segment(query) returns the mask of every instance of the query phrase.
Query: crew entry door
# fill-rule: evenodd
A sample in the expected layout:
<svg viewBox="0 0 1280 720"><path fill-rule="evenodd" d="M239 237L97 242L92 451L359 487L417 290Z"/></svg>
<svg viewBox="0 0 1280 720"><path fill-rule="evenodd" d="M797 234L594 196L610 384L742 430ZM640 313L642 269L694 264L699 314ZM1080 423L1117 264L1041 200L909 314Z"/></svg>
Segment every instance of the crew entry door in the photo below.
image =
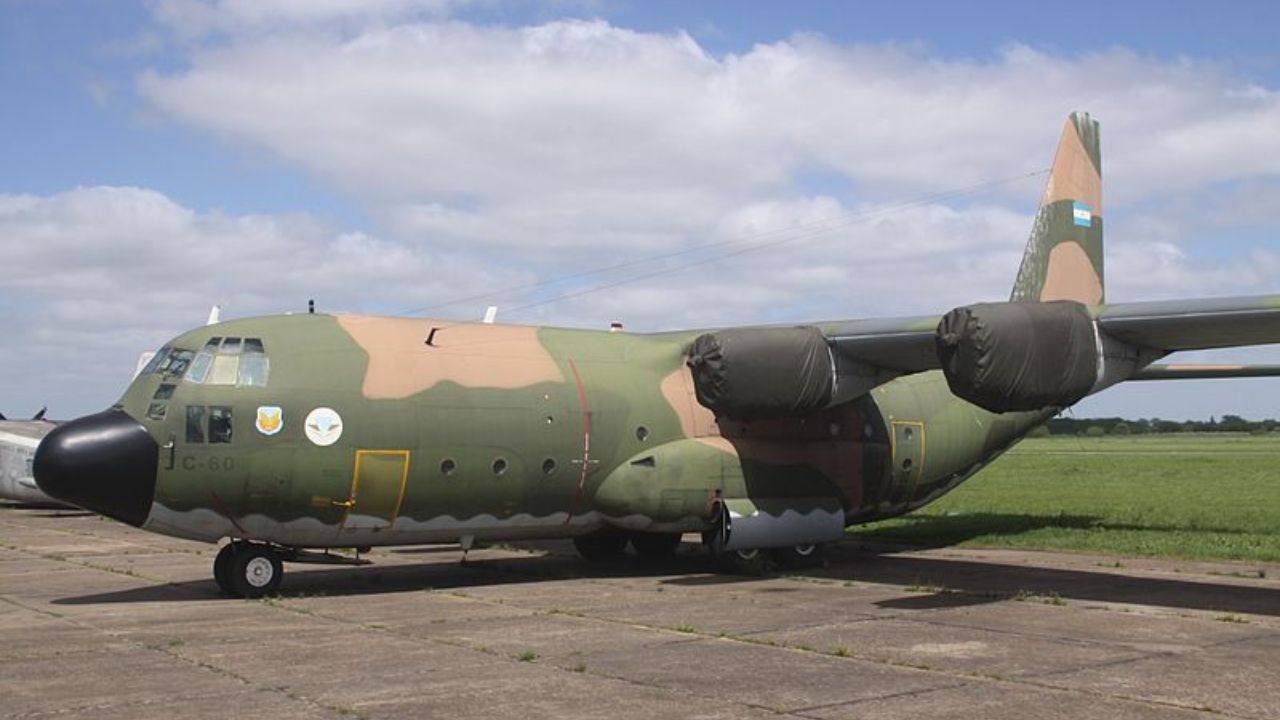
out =
<svg viewBox="0 0 1280 720"><path fill-rule="evenodd" d="M390 527L401 509L409 468L410 454L408 450L357 450L350 496L346 502L347 511L343 529L381 529Z"/></svg>

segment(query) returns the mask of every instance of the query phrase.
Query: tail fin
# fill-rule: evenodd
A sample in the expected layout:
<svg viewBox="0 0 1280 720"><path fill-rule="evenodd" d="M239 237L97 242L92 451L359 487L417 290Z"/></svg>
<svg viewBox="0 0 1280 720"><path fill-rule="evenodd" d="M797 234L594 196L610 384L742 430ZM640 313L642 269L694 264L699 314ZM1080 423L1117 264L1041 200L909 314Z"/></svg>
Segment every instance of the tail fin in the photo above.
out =
<svg viewBox="0 0 1280 720"><path fill-rule="evenodd" d="M1075 112L1067 120L1010 299L1014 301L1033 302L1056 300L1072 300L1087 304L1104 303L1103 242L1100 149L1098 124L1087 113Z"/></svg>

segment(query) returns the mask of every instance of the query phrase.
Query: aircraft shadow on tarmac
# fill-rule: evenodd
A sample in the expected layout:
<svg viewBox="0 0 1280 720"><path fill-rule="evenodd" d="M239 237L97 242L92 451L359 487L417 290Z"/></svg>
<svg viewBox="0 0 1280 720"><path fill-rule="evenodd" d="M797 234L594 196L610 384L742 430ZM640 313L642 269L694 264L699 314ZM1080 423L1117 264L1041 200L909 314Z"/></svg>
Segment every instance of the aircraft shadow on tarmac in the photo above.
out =
<svg viewBox="0 0 1280 720"><path fill-rule="evenodd" d="M1204 581L1203 576L1188 580L1066 568L1009 564L957 558L904 555L902 548L870 548L853 540L833 546L824 567L801 572L806 577L842 582L870 583L901 588L904 595L876 602L885 609L924 609L981 604L1022 597L1057 598L1064 602L1129 603L1178 609L1280 616L1280 588ZM279 594L280 598L369 595L582 579L651 578L668 585L698 586L752 583L780 576L776 573L746 574L725 572L722 564L692 546L688 546L673 560L660 562L628 561L605 565L590 564L559 550L525 557L472 558L464 564L455 562L314 569L291 569ZM54 600L54 604L71 605L165 601L224 600L210 579L200 579ZM921 595L921 588L938 589Z"/></svg>
<svg viewBox="0 0 1280 720"><path fill-rule="evenodd" d="M856 537L904 543L914 547L937 548L953 546L981 536L1014 536L1038 530L1057 528L1071 530L1130 531L1158 533L1169 532L1188 532L1188 527L1146 523L1136 524L1106 521L1102 517L1089 515L979 512L967 512L941 515L909 515L894 521L893 525L857 532ZM1217 535L1240 535L1248 533L1237 528L1198 526L1194 532Z"/></svg>

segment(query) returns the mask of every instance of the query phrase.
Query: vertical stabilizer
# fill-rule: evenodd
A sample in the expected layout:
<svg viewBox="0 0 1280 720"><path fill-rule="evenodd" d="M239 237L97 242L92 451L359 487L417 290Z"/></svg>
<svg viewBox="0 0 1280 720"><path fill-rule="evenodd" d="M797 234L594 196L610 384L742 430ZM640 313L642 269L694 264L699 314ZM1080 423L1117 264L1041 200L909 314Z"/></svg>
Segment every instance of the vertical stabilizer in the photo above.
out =
<svg viewBox="0 0 1280 720"><path fill-rule="evenodd" d="M1087 304L1104 303L1103 238L1100 151L1098 123L1082 112L1074 112L1067 120L1011 296L1012 301L1032 302L1058 300L1072 300Z"/></svg>

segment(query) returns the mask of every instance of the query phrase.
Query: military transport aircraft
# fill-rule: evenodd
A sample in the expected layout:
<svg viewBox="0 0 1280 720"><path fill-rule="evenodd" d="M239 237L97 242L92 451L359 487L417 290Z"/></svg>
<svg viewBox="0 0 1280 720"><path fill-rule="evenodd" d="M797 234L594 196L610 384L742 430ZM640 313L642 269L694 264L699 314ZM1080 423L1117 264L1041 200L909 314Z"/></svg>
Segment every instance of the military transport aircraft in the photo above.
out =
<svg viewBox="0 0 1280 720"><path fill-rule="evenodd" d="M1150 366L1172 351L1280 342L1280 296L1105 304L1099 126L1085 113L1069 117L1009 302L973 304L936 316L643 334L353 315L302 314L226 321L182 334L161 348L113 408L60 425L46 437L35 456L35 480L48 494L146 530L211 543L230 538L213 563L214 579L231 596L260 596L279 587L283 561L343 561L325 549L509 539L571 538L587 559L619 558L629 543L641 557L670 554L686 532L698 532L716 554L772 552L785 562L805 562L855 524L903 514L941 497L1061 409L1121 381L1157 377L1228 377L1276 373L1274 368Z"/></svg>
<svg viewBox="0 0 1280 720"><path fill-rule="evenodd" d="M44 418L46 410L42 408L29 420L10 420L0 413L0 500L34 505L63 507L63 503L54 500L39 490L33 478L33 461L36 449L41 439L56 425Z"/></svg>

